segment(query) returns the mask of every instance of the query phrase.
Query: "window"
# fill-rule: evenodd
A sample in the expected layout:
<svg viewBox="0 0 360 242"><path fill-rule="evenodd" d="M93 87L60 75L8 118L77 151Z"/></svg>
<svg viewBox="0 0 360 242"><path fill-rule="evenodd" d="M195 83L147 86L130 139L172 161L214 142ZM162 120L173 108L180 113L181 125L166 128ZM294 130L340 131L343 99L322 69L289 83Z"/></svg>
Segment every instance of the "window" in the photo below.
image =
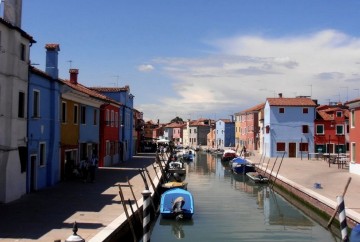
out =
<svg viewBox="0 0 360 242"><path fill-rule="evenodd" d="M73 122L74 124L78 124L78 105L76 104L74 105L73 114Z"/></svg>
<svg viewBox="0 0 360 242"><path fill-rule="evenodd" d="M119 117L118 116L118 112L115 112L115 127L118 127L118 123Z"/></svg>
<svg viewBox="0 0 360 242"><path fill-rule="evenodd" d="M18 101L18 117L20 118L24 118L25 116L25 93L23 92L19 92Z"/></svg>
<svg viewBox="0 0 360 242"><path fill-rule="evenodd" d="M26 46L24 44L20 44L20 60L25 61L26 59Z"/></svg>
<svg viewBox="0 0 360 242"><path fill-rule="evenodd" d="M308 127L310 126L306 125L302 125L302 133L308 133L308 129L310 129Z"/></svg>
<svg viewBox="0 0 360 242"><path fill-rule="evenodd" d="M45 166L46 158L46 148L45 143L40 143L39 148L39 165L41 166Z"/></svg>
<svg viewBox="0 0 360 242"><path fill-rule="evenodd" d="M336 113L336 117L342 117L342 111L337 111Z"/></svg>
<svg viewBox="0 0 360 242"><path fill-rule="evenodd" d="M106 110L106 126L109 126L110 122L110 110Z"/></svg>
<svg viewBox="0 0 360 242"><path fill-rule="evenodd" d="M93 119L94 117L93 124L96 125L97 125L97 109L94 109Z"/></svg>
<svg viewBox="0 0 360 242"><path fill-rule="evenodd" d="M111 127L115 126L114 125L114 110L111 110Z"/></svg>
<svg viewBox="0 0 360 242"><path fill-rule="evenodd" d="M336 125L336 135L343 135L344 133L344 126L342 125Z"/></svg>
<svg viewBox="0 0 360 242"><path fill-rule="evenodd" d="M276 151L285 151L285 143L283 142L278 142L276 145Z"/></svg>
<svg viewBox="0 0 360 242"><path fill-rule="evenodd" d="M300 143L299 150L300 151L305 152L303 151L308 152L308 143Z"/></svg>
<svg viewBox="0 0 360 242"><path fill-rule="evenodd" d="M286 110L282 107L280 108L279 109L279 113L284 113L285 111Z"/></svg>
<svg viewBox="0 0 360 242"><path fill-rule="evenodd" d="M66 102L62 102L61 115L61 119L62 123L66 123L67 115L66 116L67 112L67 107Z"/></svg>
<svg viewBox="0 0 360 242"><path fill-rule="evenodd" d="M303 113L309 113L309 109L307 108L303 108Z"/></svg>
<svg viewBox="0 0 360 242"><path fill-rule="evenodd" d="M110 152L111 144L109 140L107 140L106 143L106 155L110 155Z"/></svg>
<svg viewBox="0 0 360 242"><path fill-rule="evenodd" d="M316 127L316 134L324 134L324 125L322 124L317 124Z"/></svg>
<svg viewBox="0 0 360 242"><path fill-rule="evenodd" d="M40 116L40 92L36 90L34 90L33 93L33 112L32 116L35 118L41 117Z"/></svg>
<svg viewBox="0 0 360 242"><path fill-rule="evenodd" d="M356 161L356 143L351 143L351 161L354 162Z"/></svg>
<svg viewBox="0 0 360 242"><path fill-rule="evenodd" d="M355 110L351 110L351 127L354 128L355 126Z"/></svg>
<svg viewBox="0 0 360 242"><path fill-rule="evenodd" d="M270 131L270 126L268 124L265 128L267 135Z"/></svg>
<svg viewBox="0 0 360 242"><path fill-rule="evenodd" d="M81 124L86 124L86 106L81 106Z"/></svg>

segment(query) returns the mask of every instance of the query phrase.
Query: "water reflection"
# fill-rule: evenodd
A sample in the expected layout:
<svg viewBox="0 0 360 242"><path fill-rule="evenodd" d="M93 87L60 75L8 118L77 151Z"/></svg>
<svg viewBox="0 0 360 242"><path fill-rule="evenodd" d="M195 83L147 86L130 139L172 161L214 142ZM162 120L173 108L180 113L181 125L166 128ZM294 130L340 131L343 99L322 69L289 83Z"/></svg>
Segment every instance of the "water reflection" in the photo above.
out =
<svg viewBox="0 0 360 242"><path fill-rule="evenodd" d="M193 194L195 202L195 213L192 220L179 222L170 220L164 220L159 218L154 227L152 234L152 241L174 241L178 240L187 241L288 241L327 241L341 241L338 235L335 236L275 192L266 184L255 183L246 176L232 173L226 163L221 162L221 158L205 153L197 153L194 161L187 164L187 174L188 190Z"/></svg>
<svg viewBox="0 0 360 242"><path fill-rule="evenodd" d="M183 227L190 226L191 226L194 224L193 220L183 220L179 221L160 218L160 222L159 225L162 226L171 228L171 232L172 232L176 239L181 239L185 238L185 232ZM168 228L163 228L166 229Z"/></svg>

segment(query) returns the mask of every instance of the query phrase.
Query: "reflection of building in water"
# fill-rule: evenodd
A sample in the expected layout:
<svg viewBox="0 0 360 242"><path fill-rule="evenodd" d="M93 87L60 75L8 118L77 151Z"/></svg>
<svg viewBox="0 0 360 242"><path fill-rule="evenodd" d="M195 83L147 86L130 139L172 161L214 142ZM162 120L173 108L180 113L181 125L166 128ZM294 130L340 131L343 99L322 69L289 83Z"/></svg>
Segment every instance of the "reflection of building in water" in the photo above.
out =
<svg viewBox="0 0 360 242"><path fill-rule="evenodd" d="M272 225L297 226L295 227L303 226L307 227L309 226L313 226L312 222L299 210L297 209L272 190L270 188L268 185L260 184L255 183L249 180L246 176L242 175L232 174L232 178L231 183L234 189L243 191L254 197L256 200L257 207L262 210L264 214L264 219L266 224Z"/></svg>

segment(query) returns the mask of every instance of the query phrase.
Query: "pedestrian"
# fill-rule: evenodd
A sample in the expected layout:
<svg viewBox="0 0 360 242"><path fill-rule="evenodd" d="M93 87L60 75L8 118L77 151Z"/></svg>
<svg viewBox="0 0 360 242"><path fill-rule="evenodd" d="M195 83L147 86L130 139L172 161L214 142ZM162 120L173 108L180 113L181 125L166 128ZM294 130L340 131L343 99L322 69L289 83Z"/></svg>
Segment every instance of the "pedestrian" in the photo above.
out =
<svg viewBox="0 0 360 242"><path fill-rule="evenodd" d="M242 153L244 157L246 157L246 153L247 151L245 146L243 146L241 153Z"/></svg>
<svg viewBox="0 0 360 242"><path fill-rule="evenodd" d="M93 154L91 159L90 161L89 168L90 182L93 183L95 179L95 175L98 162L97 156L94 154Z"/></svg>

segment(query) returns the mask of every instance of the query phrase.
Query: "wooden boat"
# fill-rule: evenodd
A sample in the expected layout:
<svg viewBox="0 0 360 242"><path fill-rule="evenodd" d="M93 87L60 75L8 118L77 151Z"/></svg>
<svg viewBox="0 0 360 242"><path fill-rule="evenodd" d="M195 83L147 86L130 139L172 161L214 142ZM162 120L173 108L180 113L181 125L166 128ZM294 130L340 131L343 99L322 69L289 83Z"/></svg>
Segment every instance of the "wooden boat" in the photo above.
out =
<svg viewBox="0 0 360 242"><path fill-rule="evenodd" d="M177 188L185 189L186 191L188 183L184 182L170 181L172 182L168 182L161 185L163 186L161 186L163 191L166 191L170 189Z"/></svg>
<svg viewBox="0 0 360 242"><path fill-rule="evenodd" d="M265 183L269 182L269 179L266 177L257 172L249 172L245 174L250 178L250 179L256 183Z"/></svg>
<svg viewBox="0 0 360 242"><path fill-rule="evenodd" d="M247 161L247 160L240 157L236 157L230 161L230 165L231 169L234 173L241 174L245 174L249 172L255 172L255 166L251 163Z"/></svg>
<svg viewBox="0 0 360 242"><path fill-rule="evenodd" d="M227 149L229 150L224 150L224 152L223 152L221 160L224 161L229 161L237 157L236 151L231 149Z"/></svg>
<svg viewBox="0 0 360 242"><path fill-rule="evenodd" d="M160 213L162 218L169 219L174 219L178 220L185 219L191 219L194 213L194 200L192 194L188 191L184 189L178 188L168 190L161 195L160 208Z"/></svg>

